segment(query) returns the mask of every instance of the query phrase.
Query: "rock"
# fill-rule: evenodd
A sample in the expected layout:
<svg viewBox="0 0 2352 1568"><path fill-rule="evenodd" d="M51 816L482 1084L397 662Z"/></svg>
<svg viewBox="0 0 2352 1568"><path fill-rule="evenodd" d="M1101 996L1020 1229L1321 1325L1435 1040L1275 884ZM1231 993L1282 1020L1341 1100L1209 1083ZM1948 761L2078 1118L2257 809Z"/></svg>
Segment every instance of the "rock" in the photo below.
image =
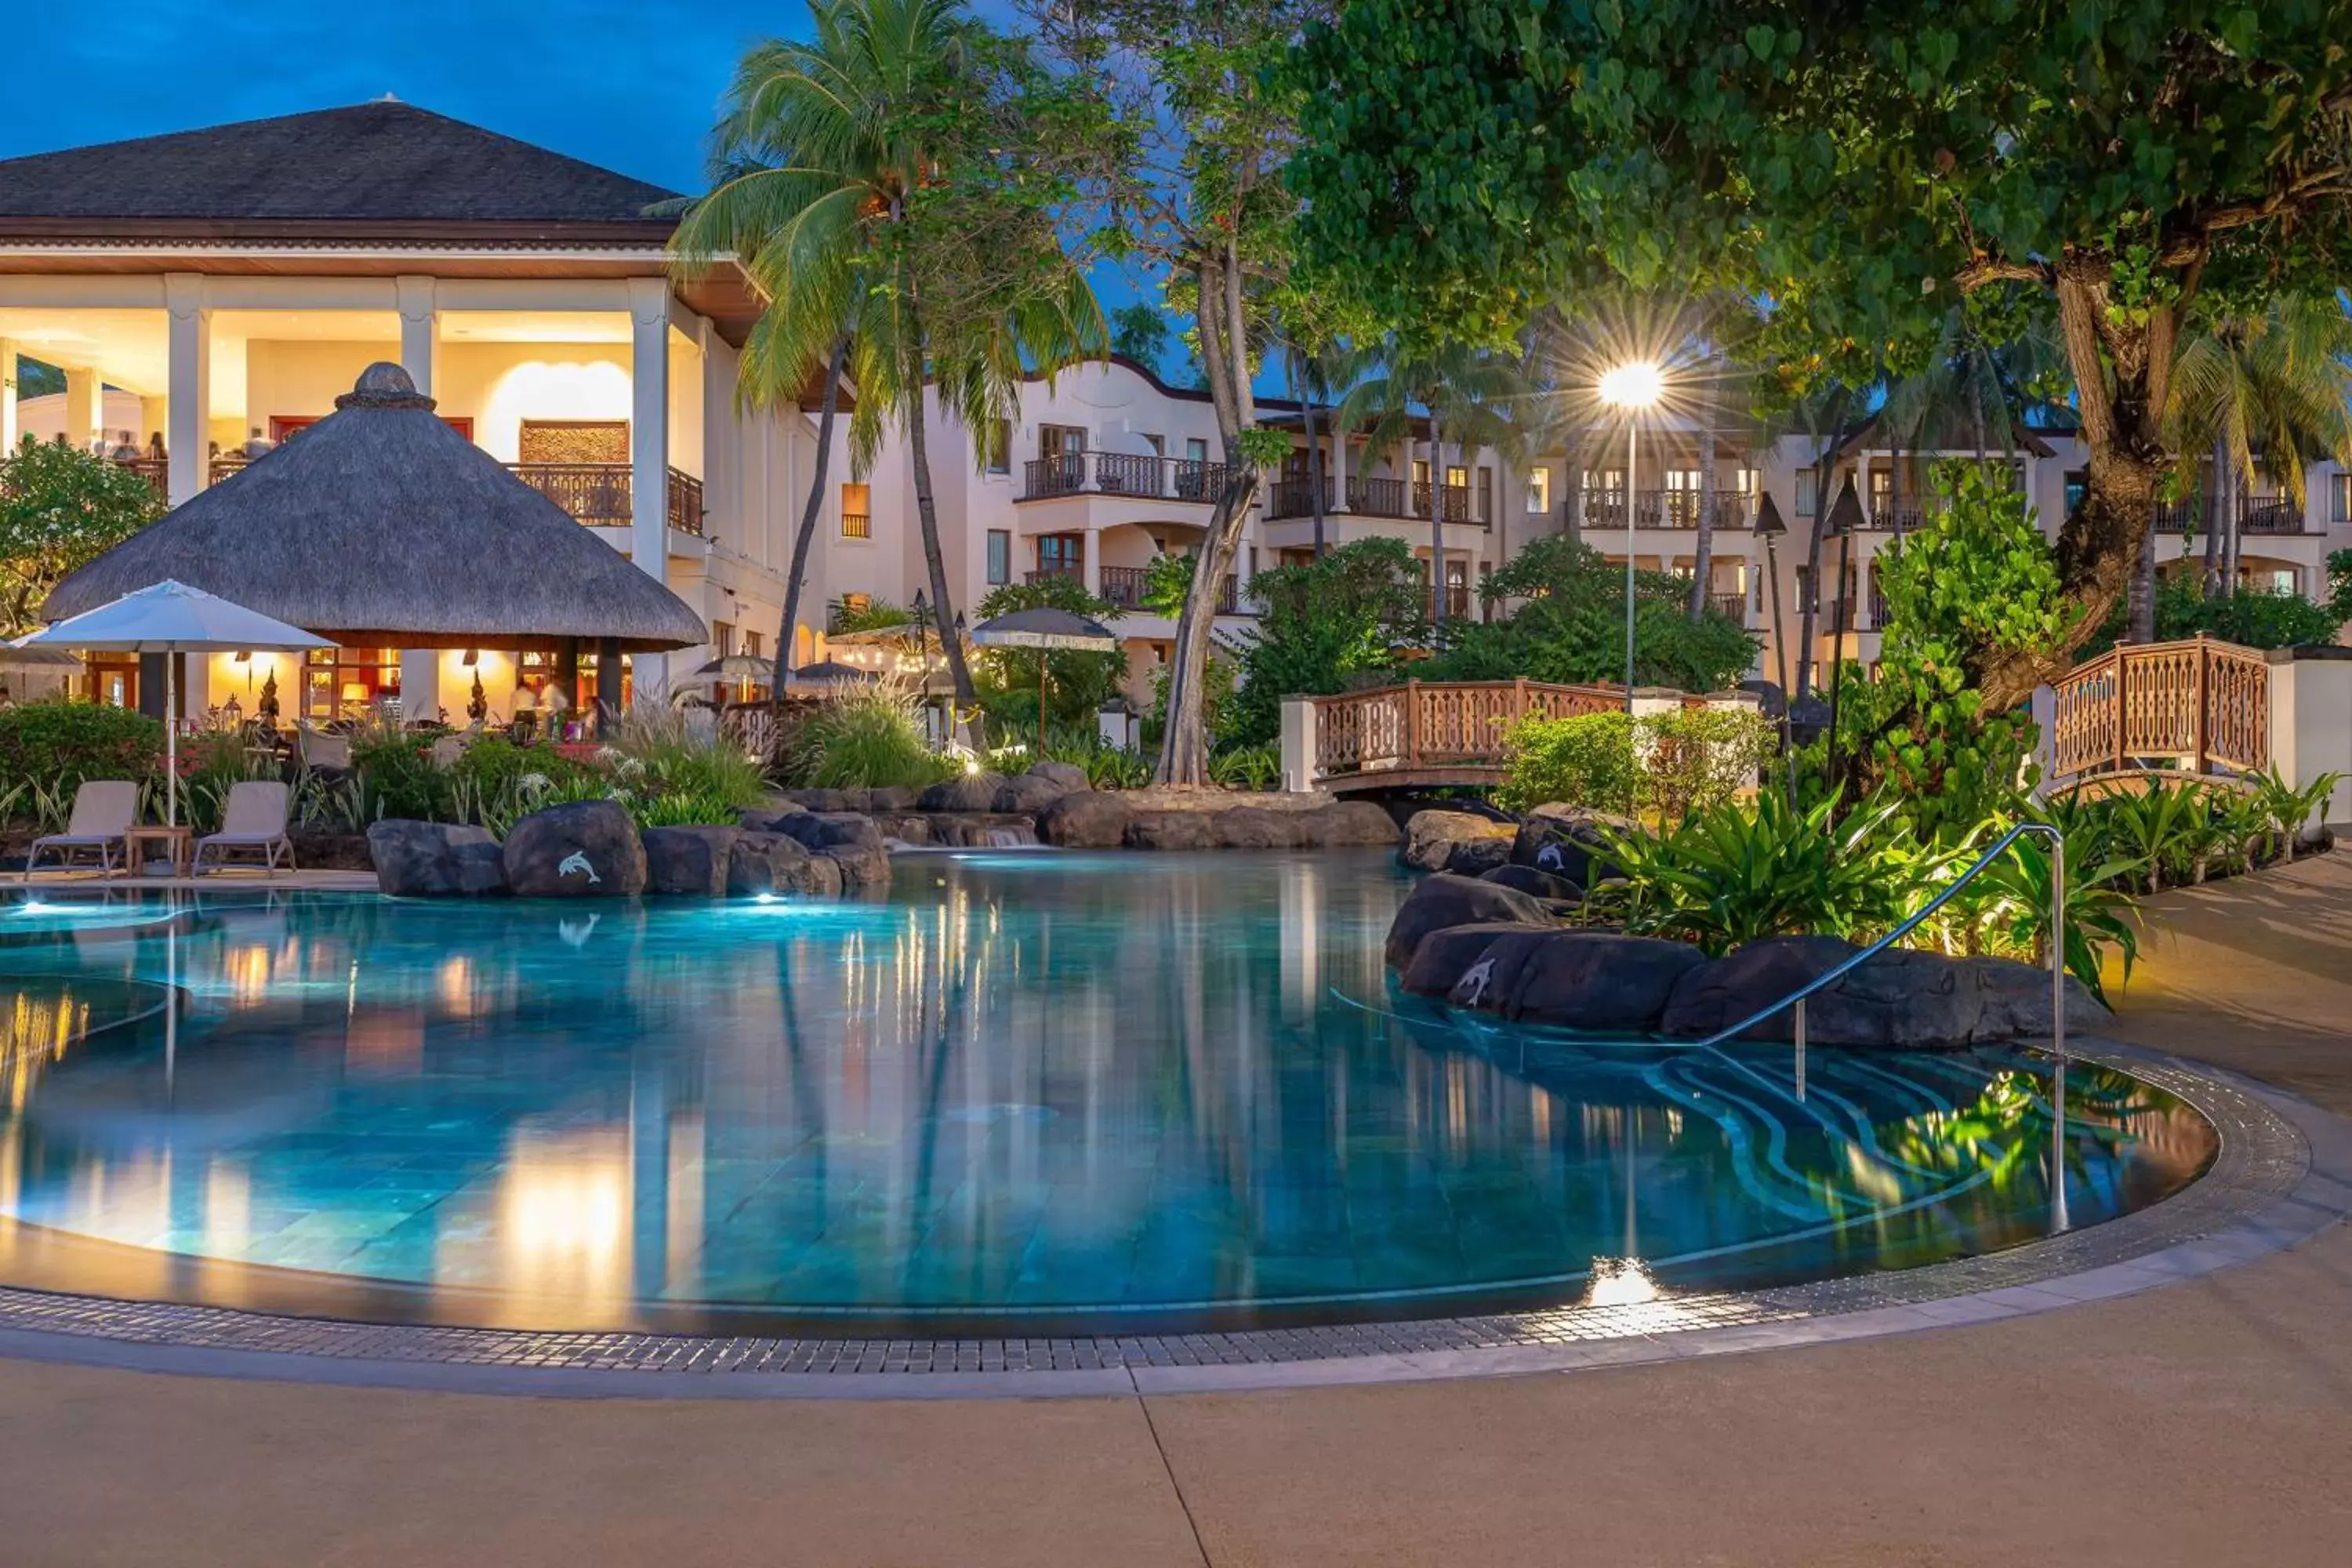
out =
<svg viewBox="0 0 2352 1568"><path fill-rule="evenodd" d="M1050 776L1040 776L1034 772L1005 780L996 788L992 808L999 813L1034 815L1073 791L1066 784Z"/></svg>
<svg viewBox="0 0 2352 1568"><path fill-rule="evenodd" d="M1312 847L1391 847L1397 844L1402 833L1393 818L1381 807L1368 801L1341 802L1293 814L1299 821L1304 843Z"/></svg>
<svg viewBox="0 0 2352 1568"><path fill-rule="evenodd" d="M875 825L883 835L886 846L895 853L900 847L915 847L931 845L934 841L930 818L911 813L906 815L876 816Z"/></svg>
<svg viewBox="0 0 2352 1568"><path fill-rule="evenodd" d="M1983 958L1955 959L1925 951L1895 949L1876 955L1807 1000L1808 1043L1851 1049L1926 1049L2049 1035L2050 991L2047 971L2005 960ZM1660 1026L1664 1033L1685 1037L1712 1035L1785 996L1860 951L1855 944L1826 936L1788 936L1757 941L1686 975ZM2109 1015L2079 984L2069 980L2068 1012L2095 1026ZM1785 1042L1793 1039L1792 1011L1783 1009L1743 1037Z"/></svg>
<svg viewBox="0 0 2352 1568"><path fill-rule="evenodd" d="M1512 846L1510 840L1503 838L1483 838L1457 842L1454 845L1444 869L1455 874L1477 877L1508 863Z"/></svg>
<svg viewBox="0 0 2352 1568"><path fill-rule="evenodd" d="M1452 1005L1495 1013L1508 1019L1550 1024L1592 1033L1644 1034L1655 1029L1681 977L1705 961L1701 952L1689 944L1652 938L1556 930L1500 935L1460 978L1447 997Z"/></svg>
<svg viewBox="0 0 2352 1568"><path fill-rule="evenodd" d="M1028 815L1008 815L990 813L939 814L928 818L934 840L942 846L981 847L1014 847L1038 844L1035 819Z"/></svg>
<svg viewBox="0 0 2352 1568"><path fill-rule="evenodd" d="M1511 863L1548 871L1586 888L1612 868L1601 830L1603 826L1622 829L1634 826L1627 818L1549 804L1537 808L1517 828L1509 857Z"/></svg>
<svg viewBox="0 0 2352 1568"><path fill-rule="evenodd" d="M841 868L831 858L816 856L795 838L781 834L745 832L735 841L729 857L726 889L730 897L797 894L838 895L843 888Z"/></svg>
<svg viewBox="0 0 2352 1568"><path fill-rule="evenodd" d="M1299 847L1306 842L1302 827L1295 819L1296 814L1262 807L1238 806L1213 814L1217 843L1221 847L1246 849L1277 849Z"/></svg>
<svg viewBox="0 0 2352 1568"><path fill-rule="evenodd" d="M1582 889L1565 878L1530 867L1506 863L1479 873L1480 879L1514 889L1543 900L1565 903L1571 906L1581 900Z"/></svg>
<svg viewBox="0 0 2352 1568"><path fill-rule="evenodd" d="M919 792L907 786L877 786L867 791L867 813L877 816L889 814L906 813L914 809Z"/></svg>
<svg viewBox="0 0 2352 1568"><path fill-rule="evenodd" d="M634 822L622 805L613 800L568 803L527 815L515 824L502 846L502 862L508 886L520 897L633 897L644 892L646 881L646 854Z"/></svg>
<svg viewBox="0 0 2352 1568"><path fill-rule="evenodd" d="M741 827L719 826L684 826L646 828L639 834L646 859L646 893L656 895L724 896L727 890L729 851L742 831Z"/></svg>
<svg viewBox="0 0 2352 1568"><path fill-rule="evenodd" d="M1137 812L1130 820L1126 836L1126 844L1132 848L1160 850L1192 850L1214 848L1219 846L1219 837L1213 813L1184 811Z"/></svg>
<svg viewBox="0 0 2352 1568"><path fill-rule="evenodd" d="M1491 922L1443 928L1423 936L1399 983L1405 991L1419 994L1444 996L1452 992L1465 972L1481 960L1500 937L1513 933L1547 933L1556 929L1548 923Z"/></svg>
<svg viewBox="0 0 2352 1568"><path fill-rule="evenodd" d="M982 812L992 810L998 791L1005 782L1001 775L983 773L964 774L925 789L918 798L918 808L926 812Z"/></svg>
<svg viewBox="0 0 2352 1568"><path fill-rule="evenodd" d="M1405 825L1403 841L1399 852L1399 863L1412 868L1435 872L1446 870L1455 844L1490 838L1510 839L1513 830L1508 825L1493 822L1483 816L1454 811L1427 810L1416 813Z"/></svg>
<svg viewBox="0 0 2352 1568"><path fill-rule="evenodd" d="M369 826L365 840L383 893L397 897L483 896L507 891L499 846L488 832L481 827L399 819L382 819Z"/></svg>
<svg viewBox="0 0 2352 1568"><path fill-rule="evenodd" d="M1074 763L1053 760L1046 760L1032 764L1025 776L1048 779L1063 785L1065 794L1092 788L1085 768Z"/></svg>
<svg viewBox="0 0 2352 1568"><path fill-rule="evenodd" d="M2007 1042L2022 1039L2047 1039L2053 1033L2050 976L2046 968L1995 957L1974 957L1957 961L1976 981L1982 1004L1974 1040ZM2080 1028L2096 1028L2112 1019L2113 1015L2080 981L2070 975L2066 979L2065 1006L2069 1035Z"/></svg>
<svg viewBox="0 0 2352 1568"><path fill-rule="evenodd" d="M850 805L847 796L851 792L831 788L800 788L784 792L784 799L809 812L835 813L863 808Z"/></svg>
<svg viewBox="0 0 2352 1568"><path fill-rule="evenodd" d="M813 853L831 858L838 864L844 887L886 886L890 879L889 857L881 832L870 818L859 815L811 813L780 821L777 831L796 840Z"/></svg>
<svg viewBox="0 0 2352 1568"><path fill-rule="evenodd" d="M1039 837L1046 844L1075 848L1110 848L1123 845L1135 813L1133 807L1118 795L1088 791L1066 794L1039 815L1036 826Z"/></svg>
<svg viewBox="0 0 2352 1568"><path fill-rule="evenodd" d="M773 832L778 830L777 825L787 818L803 814L805 809L795 803L786 802L780 803L772 802L765 806L741 809L738 814L738 824L747 832Z"/></svg>
<svg viewBox="0 0 2352 1568"><path fill-rule="evenodd" d="M1722 959L1710 960L1684 976L1661 1021L1661 1031L1682 1038L1712 1036L1814 979L1857 951L1855 945L1837 937L1794 935L1755 940ZM1742 1037L1752 1040L1792 1040L1792 1020L1785 1012Z"/></svg>
<svg viewBox="0 0 2352 1568"><path fill-rule="evenodd" d="M1451 927L1481 923L1512 922L1540 926L1549 924L1542 908L1535 900L1515 889L1472 879L1439 872L1416 885L1398 910L1387 936L1383 955L1388 965L1401 972L1408 967L1422 939L1431 931Z"/></svg>

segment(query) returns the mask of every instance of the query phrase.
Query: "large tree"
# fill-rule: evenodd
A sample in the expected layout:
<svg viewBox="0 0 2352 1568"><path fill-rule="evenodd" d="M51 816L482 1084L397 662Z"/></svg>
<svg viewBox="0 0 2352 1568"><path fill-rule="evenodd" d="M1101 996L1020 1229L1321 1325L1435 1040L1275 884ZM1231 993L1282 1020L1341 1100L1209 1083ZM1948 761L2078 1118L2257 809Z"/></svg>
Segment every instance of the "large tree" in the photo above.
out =
<svg viewBox="0 0 2352 1568"><path fill-rule="evenodd" d="M1782 342L1858 381L1883 357L1900 373L1923 357L1953 299L1992 283L2021 282L2053 297L2089 455L2086 495L2060 536L2062 578L2095 626L2131 577L2161 478L2174 461L2163 424L2176 344L2202 292L2335 288L2352 261L2352 4L2345 0L2071 0L2067 5L1965 0L1932 6L1874 0L1831 7L1789 0L1622 0L1582 7L1521 0L1440 8L1415 0L1359 0L1310 37L1297 68L1306 105L1293 184L1307 199L1304 255L1394 313L1499 336L1540 303L1602 277L1740 289L1769 300ZM2014 702L2068 657L2063 647L1997 656L1983 672L1990 700ZM1428 177L1432 147L1446 152L1444 178Z"/></svg>
<svg viewBox="0 0 2352 1568"><path fill-rule="evenodd" d="M0 453L0 635L13 636L37 627L47 595L65 575L123 541L162 514L163 509L146 479L119 465L58 442L38 442L27 435L14 453Z"/></svg>

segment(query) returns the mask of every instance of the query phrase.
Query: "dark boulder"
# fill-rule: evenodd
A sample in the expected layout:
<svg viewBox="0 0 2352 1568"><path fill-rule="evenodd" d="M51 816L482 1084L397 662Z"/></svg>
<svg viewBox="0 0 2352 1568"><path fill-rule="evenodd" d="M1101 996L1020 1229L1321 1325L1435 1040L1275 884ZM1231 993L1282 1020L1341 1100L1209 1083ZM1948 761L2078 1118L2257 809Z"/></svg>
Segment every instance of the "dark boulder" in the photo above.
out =
<svg viewBox="0 0 2352 1568"><path fill-rule="evenodd" d="M880 816L875 819L877 829L883 834L887 847L893 846L910 847L928 846L934 842L930 818L918 814Z"/></svg>
<svg viewBox="0 0 2352 1568"><path fill-rule="evenodd" d="M1295 813L1252 806L1236 806L1213 814L1217 841L1221 847L1246 849L1273 849L1298 847L1305 843L1304 833Z"/></svg>
<svg viewBox="0 0 2352 1568"><path fill-rule="evenodd" d="M783 792L784 799L811 813L833 813L864 809L863 799L853 805L851 799L852 795L862 796L865 792L829 788L799 788Z"/></svg>
<svg viewBox="0 0 2352 1568"><path fill-rule="evenodd" d="M1034 818L1025 814L967 813L937 814L929 818L934 841L943 846L975 847L1008 847L1036 845L1038 841Z"/></svg>
<svg viewBox="0 0 2352 1568"><path fill-rule="evenodd" d="M985 812L993 810L998 791L1005 782L1001 775L982 773L963 774L925 789L918 798L918 808L926 812Z"/></svg>
<svg viewBox="0 0 2352 1568"><path fill-rule="evenodd" d="M383 893L397 897L450 897L496 895L507 891L500 847L488 832L481 827L399 819L383 819L369 826L365 840Z"/></svg>
<svg viewBox="0 0 2352 1568"><path fill-rule="evenodd" d="M907 786L875 786L866 792L867 799L866 809L869 814L877 816L905 813L914 809L919 792Z"/></svg>
<svg viewBox="0 0 2352 1568"><path fill-rule="evenodd" d="M1454 874L1478 877L1508 863L1512 846L1510 840L1502 838L1484 838L1459 842L1454 845L1444 868Z"/></svg>
<svg viewBox="0 0 2352 1568"><path fill-rule="evenodd" d="M1065 795L1038 816L1037 835L1046 844L1076 848L1109 848L1122 846L1135 814L1132 806L1118 795L1087 791Z"/></svg>
<svg viewBox="0 0 2352 1568"><path fill-rule="evenodd" d="M2051 1026L2048 972L2000 959L1956 959L1919 950L1895 949L1878 953L1806 1000L1809 1043L1842 1048L1909 1050L2046 1036ZM1834 936L1790 936L1759 940L1687 975L1661 1025L1664 1033L1701 1037L1730 1026L1820 977L1860 949ZM1783 1042L1793 1039L1793 1011L1785 1008L1747 1032L1746 1037ZM2095 1024L2107 1016L2105 1009L2070 980L2069 1013Z"/></svg>
<svg viewBox="0 0 2352 1568"><path fill-rule="evenodd" d="M1041 811L1072 792L1069 786L1051 776L1041 776L1034 772L1002 781L992 798L992 809L998 813L1033 815Z"/></svg>
<svg viewBox="0 0 2352 1568"><path fill-rule="evenodd" d="M1213 814L1205 811L1153 811L1134 814L1129 825L1125 841L1130 848L1156 850L1196 850L1218 847L1219 836Z"/></svg>
<svg viewBox="0 0 2352 1568"><path fill-rule="evenodd" d="M1401 828L1383 808L1368 801L1345 801L1297 813L1306 844L1314 847L1390 847L1400 842Z"/></svg>
<svg viewBox="0 0 2352 1568"><path fill-rule="evenodd" d="M729 857L726 891L731 897L801 894L830 896L841 893L843 886L841 868L833 859L814 855L795 838L781 834L746 832L734 842Z"/></svg>
<svg viewBox="0 0 2352 1568"><path fill-rule="evenodd" d="M1481 960L1499 938L1511 933L1547 933L1557 929L1548 923L1491 922L1444 928L1429 932L1421 939L1399 982L1404 990L1419 994L1444 996L1452 992L1465 972Z"/></svg>
<svg viewBox="0 0 2352 1568"><path fill-rule="evenodd" d="M1655 1029L1682 975L1704 961L1697 948L1675 942L1594 931L1554 930L1501 935L1460 978L1447 998L1454 1005L1494 1013L1509 1019L1549 1024L1592 1033L1644 1034Z"/></svg>
<svg viewBox="0 0 2352 1568"><path fill-rule="evenodd" d="M1540 903L1522 892L1477 879L1439 873L1418 883L1402 904L1392 921L1383 950L1387 965L1401 972L1409 966L1422 939L1432 931L1451 927L1483 923L1511 922L1539 926L1549 924Z"/></svg>
<svg viewBox="0 0 2352 1568"><path fill-rule="evenodd" d="M727 890L729 853L742 828L720 826L682 826L646 828L640 835L646 860L646 893L656 895L723 896Z"/></svg>
<svg viewBox="0 0 2352 1568"><path fill-rule="evenodd" d="M1480 873L1480 879L1517 889L1539 900L1574 904L1581 900L1582 889L1567 879L1527 866L1506 863Z"/></svg>
<svg viewBox="0 0 2352 1568"><path fill-rule="evenodd" d="M1623 818L1554 805L1539 807L1519 825L1510 848L1510 863L1547 871L1586 888L1613 868L1600 828L1604 825L1622 828L1630 825Z"/></svg>
<svg viewBox="0 0 2352 1568"><path fill-rule="evenodd" d="M1399 863L1410 868L1433 872L1446 871L1456 846L1462 843L1496 838L1507 845L1512 837L1512 827L1480 816L1446 810L1427 810L1415 813L1405 826L1402 842L1399 850Z"/></svg>
<svg viewBox="0 0 2352 1568"><path fill-rule="evenodd" d="M615 801L590 801L565 804L527 815L514 825L502 846L502 863L509 888L520 897L633 897L644 892L646 881L646 858L637 830L627 811Z"/></svg>
<svg viewBox="0 0 2352 1568"><path fill-rule="evenodd" d="M2002 958L1977 957L1956 961L1975 978L1982 1003L1975 1039L1981 1041L2006 1041L2049 1038L2053 1032L2052 989L2048 969ZM2078 980L2069 975L2065 982L2065 1010L2069 1031L2097 1027L2111 1020L2113 1014Z"/></svg>
<svg viewBox="0 0 2352 1568"><path fill-rule="evenodd" d="M1061 785L1065 793L1090 789L1091 784L1085 769L1074 763L1049 759L1036 763L1028 769L1025 776L1049 780Z"/></svg>
<svg viewBox="0 0 2352 1568"><path fill-rule="evenodd" d="M779 803L772 802L763 806L741 809L738 814L738 823L746 832L773 832L778 830L777 825L787 818L803 814L806 808L790 801Z"/></svg>
<svg viewBox="0 0 2352 1568"><path fill-rule="evenodd" d="M853 888L887 885L890 879L890 862L883 836L871 819L859 815L811 813L780 821L777 831L796 840L813 853L831 858L839 865L844 886Z"/></svg>
<svg viewBox="0 0 2352 1568"><path fill-rule="evenodd" d="M1854 944L1832 935L1790 935L1752 941L1725 957L1708 961L1685 975L1661 1022L1661 1032L1680 1037L1699 1037L1713 1035L1816 979L1859 950ZM1790 1016L1785 1011L1748 1032L1743 1037L1765 1041L1788 1041L1793 1038Z"/></svg>

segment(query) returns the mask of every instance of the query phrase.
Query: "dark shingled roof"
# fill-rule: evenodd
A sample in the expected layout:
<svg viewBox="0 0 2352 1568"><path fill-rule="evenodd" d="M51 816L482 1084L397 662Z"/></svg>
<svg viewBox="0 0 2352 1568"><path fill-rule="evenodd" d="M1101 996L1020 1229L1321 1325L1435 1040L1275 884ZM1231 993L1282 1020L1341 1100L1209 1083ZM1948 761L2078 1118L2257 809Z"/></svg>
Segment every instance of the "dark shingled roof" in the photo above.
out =
<svg viewBox="0 0 2352 1568"><path fill-rule="evenodd" d="M707 628L686 603L445 423L397 364L372 364L330 416L67 576L51 594L42 615L58 620L171 578L349 646L548 647L563 638L617 639L625 650L663 650L706 642Z"/></svg>
<svg viewBox="0 0 2352 1568"><path fill-rule="evenodd" d="M233 229L257 225L327 227L341 225L481 225L544 226L644 225L649 238L665 237L676 220L646 217L646 206L675 198L671 191L398 101L379 101L0 161L0 226L18 227L16 221L194 222Z"/></svg>

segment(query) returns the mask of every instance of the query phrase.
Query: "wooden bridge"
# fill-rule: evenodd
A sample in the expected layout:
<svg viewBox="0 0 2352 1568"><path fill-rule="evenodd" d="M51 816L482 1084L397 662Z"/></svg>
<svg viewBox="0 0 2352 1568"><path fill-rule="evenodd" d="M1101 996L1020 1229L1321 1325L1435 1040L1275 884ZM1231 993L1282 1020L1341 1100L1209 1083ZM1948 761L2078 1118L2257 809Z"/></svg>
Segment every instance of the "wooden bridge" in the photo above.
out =
<svg viewBox="0 0 2352 1568"><path fill-rule="evenodd" d="M2231 778L2261 771L2271 763L2271 670L2264 652L2201 637L2171 642L2120 646L2077 667L2052 687L2045 737L2046 784L2062 789L2096 789L2103 793L2152 777Z"/></svg>
<svg viewBox="0 0 2352 1568"><path fill-rule="evenodd" d="M1559 718L1625 710L1627 694L1622 687L1563 685L1521 679L1486 682L1419 682L1312 699L1307 735L1298 735L1286 717L1284 748L1286 788L1318 788L1339 793L1495 784L1502 778L1506 735L1524 718ZM1308 763L1307 778L1296 778L1302 759Z"/></svg>

